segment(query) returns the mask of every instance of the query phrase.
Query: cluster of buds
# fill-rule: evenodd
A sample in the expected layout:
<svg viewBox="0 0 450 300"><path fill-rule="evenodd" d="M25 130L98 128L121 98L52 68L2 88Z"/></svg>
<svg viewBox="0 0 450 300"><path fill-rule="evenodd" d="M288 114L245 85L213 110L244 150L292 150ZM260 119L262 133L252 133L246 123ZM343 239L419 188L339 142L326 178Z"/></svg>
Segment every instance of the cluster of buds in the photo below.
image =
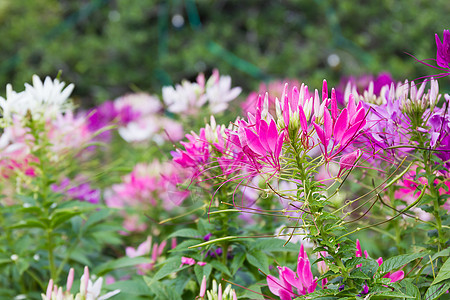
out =
<svg viewBox="0 0 450 300"><path fill-rule="evenodd" d="M207 300L237 300L237 298L235 290L230 287L232 286L228 284L224 290L222 290L222 286L221 284L217 284L216 280L213 280L212 285L213 285L211 290L206 291L206 285L207 283L206 276L204 276L201 284L200 293L198 297L196 297L196 299Z"/></svg>
<svg viewBox="0 0 450 300"><path fill-rule="evenodd" d="M409 84L407 80L405 80L404 84L398 84L396 91L396 95L401 102L402 110L409 115L416 114L422 116L426 109L430 109L432 111L439 100L441 96L439 93L439 86L437 80L430 79L430 89L425 94L426 81L422 83L418 89L416 84L413 81Z"/></svg>
<svg viewBox="0 0 450 300"><path fill-rule="evenodd" d="M87 265L84 269L84 273L80 280L80 286L79 293L73 295L70 290L71 290L74 278L74 270L75 269L71 268L68 275L66 287L66 291L63 291L63 287L58 287L53 281L53 279L50 279L47 289L46 294L41 294L42 300L103 300L108 299L120 292L120 290L115 290L104 295L100 295L103 282L103 278L101 277L94 282L89 279L89 271Z"/></svg>

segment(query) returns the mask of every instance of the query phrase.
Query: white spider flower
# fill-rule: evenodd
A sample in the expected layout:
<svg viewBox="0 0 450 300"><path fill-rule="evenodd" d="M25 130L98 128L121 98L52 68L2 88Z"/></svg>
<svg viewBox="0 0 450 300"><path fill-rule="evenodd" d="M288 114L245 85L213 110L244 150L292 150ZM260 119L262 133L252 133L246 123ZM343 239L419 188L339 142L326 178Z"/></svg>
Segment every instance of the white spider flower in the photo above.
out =
<svg viewBox="0 0 450 300"><path fill-rule="evenodd" d="M238 97L242 90L240 87L231 88L231 76L219 76L218 71L217 72L213 72L213 75L209 79L206 84L206 94L209 104L209 108L211 113L215 114L223 111L228 108L228 103Z"/></svg>
<svg viewBox="0 0 450 300"><path fill-rule="evenodd" d="M70 84L66 87L64 82L61 82L57 79L52 80L50 77L46 77L43 83L37 75L33 75L33 86L25 82L25 90L18 93L13 90L10 84L7 85L6 99L1 97L0 98L0 107L2 116L7 122L12 120L12 116L24 117L29 111L33 118L38 118L52 116L69 108L70 106L67 100L73 91L74 85Z"/></svg>

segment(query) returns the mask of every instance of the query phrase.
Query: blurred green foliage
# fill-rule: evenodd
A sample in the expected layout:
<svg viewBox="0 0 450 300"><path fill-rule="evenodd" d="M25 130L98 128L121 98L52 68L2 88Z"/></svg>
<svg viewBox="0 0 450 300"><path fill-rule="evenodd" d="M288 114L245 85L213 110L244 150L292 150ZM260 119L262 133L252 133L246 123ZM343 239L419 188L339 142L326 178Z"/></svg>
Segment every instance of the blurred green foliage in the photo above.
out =
<svg viewBox="0 0 450 300"><path fill-rule="evenodd" d="M178 82L183 78L194 79L198 72L210 73L213 68L232 76L234 84L242 86L247 92L258 87L259 81L274 78L298 78L317 88L325 77L335 86L342 76L390 71L396 79L412 79L437 72L417 63L403 52L411 53L420 59L435 58L434 32L440 35L449 24L450 0L423 0L337 1L315 0L266 1L254 0L241 1L223 0L79 0L0 0L0 87L12 82L17 90L35 74L55 76L59 69L63 71L62 79L76 84L75 94L86 107L121 95L131 90L159 91L161 86ZM337 66L331 66L326 60L334 53L341 59ZM448 84L448 80L440 81Z"/></svg>

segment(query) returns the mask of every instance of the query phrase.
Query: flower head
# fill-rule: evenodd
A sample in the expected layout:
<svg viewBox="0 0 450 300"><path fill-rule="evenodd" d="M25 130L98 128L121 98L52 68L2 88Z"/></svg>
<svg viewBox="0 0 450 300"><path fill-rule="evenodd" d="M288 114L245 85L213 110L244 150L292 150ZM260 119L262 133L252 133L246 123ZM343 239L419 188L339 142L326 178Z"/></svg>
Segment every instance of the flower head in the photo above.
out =
<svg viewBox="0 0 450 300"><path fill-rule="evenodd" d="M67 101L74 88L73 83L66 86L64 82L61 82L57 79L52 80L50 77L46 77L43 83L37 75L33 75L33 85L26 83L24 91L18 93L12 90L12 85L7 85L6 99L0 97L0 108L4 119L8 121L12 121L12 116L24 117L28 111L31 113L32 117L38 119L42 117L53 116L66 109L68 105Z"/></svg>
<svg viewBox="0 0 450 300"><path fill-rule="evenodd" d="M303 246L301 245L297 263L297 271L296 273L287 267L278 267L279 275L279 279L269 274L267 278L268 287L272 293L280 297L281 300L290 300L294 297L298 297L300 295L305 295L314 292L317 286L317 278L313 278L311 270L311 265ZM295 287L296 292L293 291Z"/></svg>
<svg viewBox="0 0 450 300"><path fill-rule="evenodd" d="M443 68L450 68L450 31L448 30L444 30L443 33L443 39L442 43L438 35L439 34L435 34L436 42L437 49L436 60L437 65Z"/></svg>

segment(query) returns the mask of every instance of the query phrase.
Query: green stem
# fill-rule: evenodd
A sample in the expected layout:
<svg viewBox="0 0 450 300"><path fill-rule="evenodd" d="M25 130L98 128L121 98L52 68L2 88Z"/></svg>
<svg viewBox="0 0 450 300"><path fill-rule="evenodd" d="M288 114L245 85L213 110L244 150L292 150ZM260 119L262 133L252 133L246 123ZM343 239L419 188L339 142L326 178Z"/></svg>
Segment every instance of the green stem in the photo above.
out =
<svg viewBox="0 0 450 300"><path fill-rule="evenodd" d="M49 264L50 272L50 278L54 280L56 283L58 280L57 275L57 271L55 267L54 256L53 249L54 251L52 236L52 231L53 230L49 229L47 231L47 247Z"/></svg>
<svg viewBox="0 0 450 300"><path fill-rule="evenodd" d="M435 218L436 222L436 226L438 233L438 251L441 251L441 249L445 248L445 244L441 242L445 239L443 238L442 225L442 221L439 212L440 208L439 201L439 194L434 185L434 176L432 169L431 163L429 159L427 151L423 151L423 159L425 166L425 170L427 174L428 183L428 187L430 191L431 196L433 200L433 214Z"/></svg>

